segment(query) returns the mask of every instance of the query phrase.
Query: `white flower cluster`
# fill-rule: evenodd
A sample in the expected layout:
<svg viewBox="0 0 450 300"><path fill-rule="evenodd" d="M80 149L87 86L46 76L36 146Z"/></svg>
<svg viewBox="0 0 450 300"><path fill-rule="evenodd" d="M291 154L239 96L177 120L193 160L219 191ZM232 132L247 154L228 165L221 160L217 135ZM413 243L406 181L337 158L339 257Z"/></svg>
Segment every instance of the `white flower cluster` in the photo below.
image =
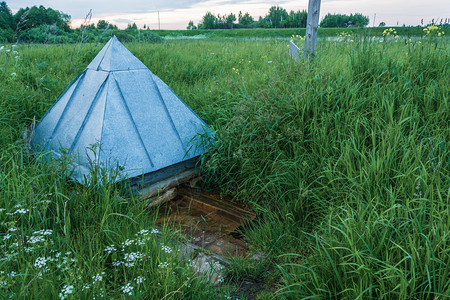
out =
<svg viewBox="0 0 450 300"><path fill-rule="evenodd" d="M50 229L46 230L42 230L36 231L32 234L39 235L43 235L41 236L50 235L54 232Z"/></svg>
<svg viewBox="0 0 450 300"><path fill-rule="evenodd" d="M103 273L97 273L96 275L92 276L93 282L92 284L94 284L98 282L101 282L103 279L104 274L105 276L105 272L101 272Z"/></svg>
<svg viewBox="0 0 450 300"><path fill-rule="evenodd" d="M31 244L33 244L44 241L45 240L44 236L32 236L27 242Z"/></svg>
<svg viewBox="0 0 450 300"><path fill-rule="evenodd" d="M138 252L132 252L130 253L126 253L124 256L124 266L129 267L133 267L137 261L141 259L143 256L144 255Z"/></svg>
<svg viewBox="0 0 450 300"><path fill-rule="evenodd" d="M70 285L64 285L60 293L59 294L59 298L62 299L66 299L68 296L69 295L73 293L74 286Z"/></svg>
<svg viewBox="0 0 450 300"><path fill-rule="evenodd" d="M24 214L30 211L27 209L21 208L23 209L19 209L17 210L13 213L6 213L6 215L11 215L20 214ZM16 74L14 73L10 75L12 75L15 74L14 77Z"/></svg>
<svg viewBox="0 0 450 300"><path fill-rule="evenodd" d="M121 287L122 292L125 294L132 295L132 292L133 288L130 283L127 283L125 286Z"/></svg>
<svg viewBox="0 0 450 300"><path fill-rule="evenodd" d="M117 251L117 250L114 245L109 245L111 246L107 246L105 249L105 251L109 254L111 254L113 252Z"/></svg>
<svg viewBox="0 0 450 300"><path fill-rule="evenodd" d="M173 250L169 247L162 244L161 245L161 249L166 253L172 253Z"/></svg>
<svg viewBox="0 0 450 300"><path fill-rule="evenodd" d="M145 236L149 234L149 231L145 229L143 229L137 233L136 232L137 237L139 235L144 235Z"/></svg>
<svg viewBox="0 0 450 300"><path fill-rule="evenodd" d="M36 267L40 269L44 268L47 264L48 258L42 257L38 257L35 262L34 265Z"/></svg>
<svg viewBox="0 0 450 300"><path fill-rule="evenodd" d="M146 277L139 276L135 278L136 283L139 284L143 283L146 279L144 278Z"/></svg>
<svg viewBox="0 0 450 300"><path fill-rule="evenodd" d="M169 266L168 262L162 262L158 264L158 268L168 268Z"/></svg>
<svg viewBox="0 0 450 300"><path fill-rule="evenodd" d="M126 241L122 243L122 247L124 247L128 246L133 245L135 241L133 240L131 240L127 239Z"/></svg>

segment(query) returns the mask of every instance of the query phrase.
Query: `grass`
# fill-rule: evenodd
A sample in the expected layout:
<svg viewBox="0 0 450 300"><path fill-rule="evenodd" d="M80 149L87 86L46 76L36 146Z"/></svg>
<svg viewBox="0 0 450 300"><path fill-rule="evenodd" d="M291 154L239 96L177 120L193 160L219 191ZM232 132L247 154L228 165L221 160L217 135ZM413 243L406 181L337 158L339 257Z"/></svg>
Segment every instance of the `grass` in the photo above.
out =
<svg viewBox="0 0 450 300"><path fill-rule="evenodd" d="M276 28L270 29L254 28L252 29L237 29L193 30L150 30L163 37L185 37L202 36L214 39L222 39L226 38L239 39L266 38L270 39L277 38L289 38L293 35L298 35L305 36L305 28ZM365 35L381 37L386 27L371 27L367 28L319 28L319 37L336 37L343 32L347 32L353 35ZM394 27L400 36L409 37L422 37L425 35L421 26L415 27ZM444 26L443 31L447 30Z"/></svg>
<svg viewBox="0 0 450 300"><path fill-rule="evenodd" d="M286 41L201 40L171 41L153 45L134 43L125 45L181 97L221 137L216 149L203 158L202 168L207 175L204 187L217 187L252 206L260 216L244 233L254 251L265 251L265 261L254 264L247 258L234 260L228 271L229 286L216 288L192 274L186 262L180 261L174 251L167 253L150 232L155 228L155 212L145 210L138 200L128 196L126 186L94 181L82 186L72 183L63 173L66 161L46 163L28 151L25 143L17 141L34 116L39 119L75 77L101 49L102 45L83 45L76 54L71 45L19 45L16 54L0 52L0 154L1 259L0 290L3 297L37 298L49 295L54 298L70 289L76 298L127 297L129 290L136 298L216 298L230 293L243 280L263 279L268 286L260 297L294 298L377 299L446 298L450 296L450 239L449 104L448 100L449 44L445 38L427 36L419 40L374 42L362 39L355 42L319 42L316 60L296 62L287 56ZM162 227L160 237L166 246L179 237L170 230ZM136 265L124 266L134 257ZM112 246L119 251L104 251ZM53 230L47 236L43 230Z"/></svg>

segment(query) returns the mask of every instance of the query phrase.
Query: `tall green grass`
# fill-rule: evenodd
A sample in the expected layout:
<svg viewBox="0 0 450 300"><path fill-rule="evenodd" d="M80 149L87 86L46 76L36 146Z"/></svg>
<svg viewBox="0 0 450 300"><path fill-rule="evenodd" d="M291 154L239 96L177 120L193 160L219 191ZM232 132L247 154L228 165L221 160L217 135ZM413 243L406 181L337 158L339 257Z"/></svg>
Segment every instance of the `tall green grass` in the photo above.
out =
<svg viewBox="0 0 450 300"><path fill-rule="evenodd" d="M258 220L245 230L245 236L254 251L263 250L266 254L264 261L257 264L236 260L229 271L231 280L255 279L259 274L275 286L276 296L283 298L421 298L447 298L450 292L449 213L450 189L449 152L449 45L445 38L375 42L364 38L356 42L319 42L315 61L295 61L288 57L286 41L169 41L154 45L133 43L125 45L156 74L160 77L202 118L215 130L219 138L215 149L201 160L206 177L205 188L217 187L252 206L259 214ZM109 298L124 295L122 288L131 283L136 297L218 297L215 288L200 289L201 281L188 274L189 268L172 253L168 254L151 238L143 245L133 244L128 252L144 253L147 258L131 269L112 266L113 260L125 261L119 252L107 254L106 247L113 245L118 249L127 239L142 240L137 233L142 229L154 229L154 213L145 211L138 199L128 198L125 187L106 182L100 185L94 182L81 186L71 183L62 170L67 162L46 163L28 152L23 142L16 142L33 117L40 118L74 77L89 63L103 45L83 45L78 52L66 45L50 46L23 45L17 48L20 58L0 52L0 162L0 207L4 208L2 220L3 255L1 281L7 284L3 295L38 297L46 293L57 297L65 285L74 285L74 293L90 297L104 292ZM32 236L35 231L53 229L39 248L28 253L9 246ZM68 251L70 273L61 271L54 253ZM35 265L38 257L51 257L50 270L43 275ZM95 293L92 277L103 272L104 278ZM4 215L20 209L29 209L25 214ZM5 240L10 228L17 228L15 235ZM136 276L146 277L145 284L137 285ZM159 264L167 261L173 268L158 268ZM163 237L168 241L175 237L164 231ZM84 284L89 284L91 289L82 291ZM21 274L8 277L12 271Z"/></svg>

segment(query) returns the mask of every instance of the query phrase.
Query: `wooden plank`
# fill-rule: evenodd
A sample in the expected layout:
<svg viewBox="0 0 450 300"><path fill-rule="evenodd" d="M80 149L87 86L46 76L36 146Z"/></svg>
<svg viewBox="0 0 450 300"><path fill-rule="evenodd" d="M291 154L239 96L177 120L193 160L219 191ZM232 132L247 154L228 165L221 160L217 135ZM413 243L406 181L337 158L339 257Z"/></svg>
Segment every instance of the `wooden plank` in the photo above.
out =
<svg viewBox="0 0 450 300"><path fill-rule="evenodd" d="M195 177L199 173L198 169L189 169L173 176L144 187L137 192L143 197L141 198L146 199L152 197L161 193L173 187L177 186L190 180Z"/></svg>
<svg viewBox="0 0 450 300"><path fill-rule="evenodd" d="M209 211L216 211L221 215L230 219L236 222L244 222L247 220L251 220L255 219L255 214L249 211L239 207L227 201L222 201L219 199L214 198L206 194L192 190L190 193L180 192L185 195L183 197L193 202L192 204L205 209Z"/></svg>

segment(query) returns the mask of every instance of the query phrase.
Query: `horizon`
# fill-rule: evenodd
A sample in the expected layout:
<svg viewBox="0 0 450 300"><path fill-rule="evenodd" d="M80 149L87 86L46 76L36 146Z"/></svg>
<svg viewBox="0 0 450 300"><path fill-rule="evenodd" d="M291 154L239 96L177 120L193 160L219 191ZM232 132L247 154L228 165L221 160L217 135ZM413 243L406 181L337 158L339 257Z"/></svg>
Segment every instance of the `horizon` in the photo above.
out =
<svg viewBox="0 0 450 300"><path fill-rule="evenodd" d="M83 0L73 3L65 0L56 2L55 0L32 1L18 0L7 4L14 14L21 8L43 5L67 14L71 16L70 28L77 28L85 22L85 17L92 8L92 16L89 24L96 24L100 20L105 20L121 29L125 28L130 24L136 23L139 28L147 27L151 29L172 30L184 30L191 19L196 26L200 23L203 16L209 11L215 15L221 15L233 13L237 16L240 11L247 12L256 20L267 15L271 6L279 6L288 11L307 10L308 0L300 1L282 1L248 0L241 2L230 0L176 0L170 3L166 3L162 0L152 1L152 3L141 3L137 0L129 0L127 5L117 1L95 0L91 1ZM335 14L351 14L360 13L369 18L368 27L378 26L380 22L385 22L386 26L413 26L429 24L433 20L438 23L442 20L447 20L450 13L449 5L445 5L444 0L434 0L426 2L415 0L408 1L402 0L394 3L384 0L373 3L369 0L328 0L321 3L320 20L328 13Z"/></svg>

